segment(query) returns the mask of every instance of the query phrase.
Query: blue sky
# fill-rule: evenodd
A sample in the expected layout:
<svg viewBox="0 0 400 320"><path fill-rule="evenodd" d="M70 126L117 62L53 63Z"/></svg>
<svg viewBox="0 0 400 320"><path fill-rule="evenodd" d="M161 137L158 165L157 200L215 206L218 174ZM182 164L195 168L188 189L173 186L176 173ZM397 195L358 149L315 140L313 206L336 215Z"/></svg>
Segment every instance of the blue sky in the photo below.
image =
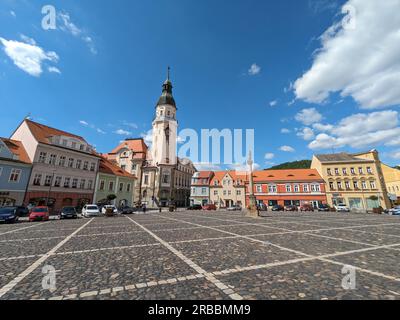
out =
<svg viewBox="0 0 400 320"><path fill-rule="evenodd" d="M395 37L400 29L400 22L395 13L400 7L399 0L391 0L377 10L372 0L329 1L321 0L246 1L242 0L220 1L155 0L151 1L100 1L95 3L91 0L69 1L28 1L0 0L0 95L1 117L0 136L8 136L29 112L35 121L82 135L101 152L108 152L126 137L139 137L149 131L168 64L171 68L180 128L255 129L255 161L262 169L282 162L311 158L312 154L343 151L357 152L377 148L385 162L396 166L400 161L400 134L398 108L400 101L400 84L399 48ZM57 30L44 30L41 26L43 6L50 4L57 9ZM336 25L344 19L340 8L346 4L356 8L357 26L352 30ZM379 31L371 31L375 23L380 25ZM370 43L374 40L377 47L371 52ZM37 62L27 61L31 54ZM27 52L21 56L21 47ZM394 20L387 19L392 13Z"/></svg>

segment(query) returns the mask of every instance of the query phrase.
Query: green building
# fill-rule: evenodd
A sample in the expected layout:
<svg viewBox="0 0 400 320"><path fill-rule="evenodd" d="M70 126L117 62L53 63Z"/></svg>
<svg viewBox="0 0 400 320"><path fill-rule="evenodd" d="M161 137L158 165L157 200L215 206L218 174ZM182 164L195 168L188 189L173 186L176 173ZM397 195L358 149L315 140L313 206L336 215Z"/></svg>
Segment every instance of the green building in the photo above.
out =
<svg viewBox="0 0 400 320"><path fill-rule="evenodd" d="M97 204L113 204L118 207L123 206L133 206L138 199L134 199L134 190L137 178L123 170L119 167L115 165L109 160L101 158L99 170L96 182L96 187L94 197L94 202Z"/></svg>

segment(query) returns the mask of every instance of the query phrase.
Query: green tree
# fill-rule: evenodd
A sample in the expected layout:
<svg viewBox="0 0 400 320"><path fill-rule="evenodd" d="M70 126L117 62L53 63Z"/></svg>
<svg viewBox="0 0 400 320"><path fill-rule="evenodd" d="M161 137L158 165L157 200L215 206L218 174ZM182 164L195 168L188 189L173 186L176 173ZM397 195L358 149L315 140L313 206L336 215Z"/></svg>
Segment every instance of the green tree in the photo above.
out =
<svg viewBox="0 0 400 320"><path fill-rule="evenodd" d="M298 169L310 169L311 167L311 160L303 160L299 161L289 162L274 166L269 169L273 170L279 170Z"/></svg>

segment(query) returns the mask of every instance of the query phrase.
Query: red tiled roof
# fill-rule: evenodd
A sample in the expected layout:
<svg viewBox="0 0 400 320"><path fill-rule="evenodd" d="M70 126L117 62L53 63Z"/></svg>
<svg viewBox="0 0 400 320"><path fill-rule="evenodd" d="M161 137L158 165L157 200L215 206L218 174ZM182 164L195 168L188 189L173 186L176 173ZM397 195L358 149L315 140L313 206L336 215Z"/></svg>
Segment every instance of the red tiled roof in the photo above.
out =
<svg viewBox="0 0 400 320"><path fill-rule="evenodd" d="M215 181L218 181L218 186L222 185L222 181L226 174L229 174L232 179L236 182L237 180L241 180L242 181L241 185L244 185L245 180L246 182L247 175L244 173L236 171L232 170L234 171L220 171L214 172L214 176L210 183L212 187L213 186L215 185Z"/></svg>
<svg viewBox="0 0 400 320"><path fill-rule="evenodd" d="M50 142L49 138L53 136L65 136L77 139L87 143L85 139L83 137L66 132L61 130L46 126L47 125L40 124L30 120L26 119L25 121L36 140L42 143L49 144Z"/></svg>
<svg viewBox="0 0 400 320"><path fill-rule="evenodd" d="M137 179L135 175L130 174L116 165L114 164L110 161L102 157L100 160L99 172L107 174L130 178Z"/></svg>
<svg viewBox="0 0 400 320"><path fill-rule="evenodd" d="M324 180L320 175L317 170L313 169L294 169L292 170L269 170L259 171L253 172L254 182L260 182L269 181L273 182L280 181L311 181Z"/></svg>
<svg viewBox="0 0 400 320"><path fill-rule="evenodd" d="M196 178L203 179L208 179L213 173L213 171L199 171L197 176L196 177Z"/></svg>
<svg viewBox="0 0 400 320"><path fill-rule="evenodd" d="M128 139L124 141L118 146L115 149L111 151L111 154L114 154L118 152L123 148L127 148L135 153L134 158L139 159L145 159L146 157L147 152L148 148L143 139L141 138L137 138L139 139Z"/></svg>
<svg viewBox="0 0 400 320"><path fill-rule="evenodd" d="M21 141L13 140L5 138L0 138L5 144L12 153L17 156L19 161L24 163L31 164L31 161Z"/></svg>

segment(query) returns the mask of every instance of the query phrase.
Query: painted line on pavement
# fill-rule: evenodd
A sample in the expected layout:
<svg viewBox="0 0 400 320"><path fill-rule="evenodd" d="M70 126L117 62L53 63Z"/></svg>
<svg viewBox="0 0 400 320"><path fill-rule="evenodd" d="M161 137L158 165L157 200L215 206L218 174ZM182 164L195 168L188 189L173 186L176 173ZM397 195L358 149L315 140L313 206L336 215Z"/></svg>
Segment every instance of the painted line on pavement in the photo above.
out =
<svg viewBox="0 0 400 320"><path fill-rule="evenodd" d="M49 258L55 254L55 252L79 232L90 223L94 220L92 219L86 223L64 239L53 248L49 251L43 256L36 261L25 270L7 284L0 289L0 299L6 294L10 291L30 274L34 271L44 262Z"/></svg>
<svg viewBox="0 0 400 320"><path fill-rule="evenodd" d="M200 274L204 275L206 279L226 294L233 300L243 300L243 297L237 293L217 279L212 275L188 258L180 251L176 249L165 241L152 232L129 217L126 217L130 220L136 225L140 227L147 232L158 241L165 247L183 261L193 269Z"/></svg>

